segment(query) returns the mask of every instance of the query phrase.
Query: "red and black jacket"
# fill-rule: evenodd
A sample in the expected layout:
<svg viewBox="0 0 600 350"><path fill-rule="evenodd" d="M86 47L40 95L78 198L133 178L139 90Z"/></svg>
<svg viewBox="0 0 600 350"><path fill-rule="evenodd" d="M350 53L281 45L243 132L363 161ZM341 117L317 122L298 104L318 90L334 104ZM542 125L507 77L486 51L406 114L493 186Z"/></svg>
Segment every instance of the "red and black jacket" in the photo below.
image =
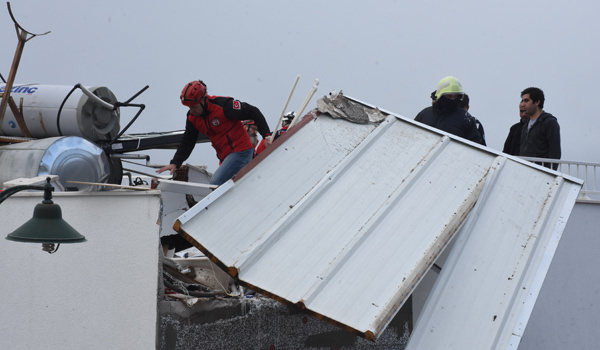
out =
<svg viewBox="0 0 600 350"><path fill-rule="evenodd" d="M247 132L244 128L241 120L254 120L260 133L264 139L271 133L263 115L259 109L247 103L238 101L230 97L212 96L207 96L206 105L201 116L193 116L188 112L185 132L171 163L179 168L192 152L200 132L208 136L221 163L230 153L244 151L253 148Z"/></svg>

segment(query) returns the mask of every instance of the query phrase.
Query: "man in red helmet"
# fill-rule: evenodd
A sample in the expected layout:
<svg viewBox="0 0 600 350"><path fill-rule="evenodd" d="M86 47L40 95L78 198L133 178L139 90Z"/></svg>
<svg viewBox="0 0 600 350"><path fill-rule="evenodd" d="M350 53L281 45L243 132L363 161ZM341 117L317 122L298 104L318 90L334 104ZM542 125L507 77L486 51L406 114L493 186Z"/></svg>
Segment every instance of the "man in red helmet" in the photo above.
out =
<svg viewBox="0 0 600 350"><path fill-rule="evenodd" d="M184 135L172 160L169 165L157 170L158 174L168 170L172 175L190 155L195 145L200 132L208 136L220 162L220 165L211 178L211 184L220 185L232 178L239 170L252 160L254 148L241 120L254 120L259 132L269 146L270 129L263 115L259 109L247 103L241 102L230 97L214 96L207 95L206 86L201 80L190 82L184 87L180 97L181 103L189 108Z"/></svg>

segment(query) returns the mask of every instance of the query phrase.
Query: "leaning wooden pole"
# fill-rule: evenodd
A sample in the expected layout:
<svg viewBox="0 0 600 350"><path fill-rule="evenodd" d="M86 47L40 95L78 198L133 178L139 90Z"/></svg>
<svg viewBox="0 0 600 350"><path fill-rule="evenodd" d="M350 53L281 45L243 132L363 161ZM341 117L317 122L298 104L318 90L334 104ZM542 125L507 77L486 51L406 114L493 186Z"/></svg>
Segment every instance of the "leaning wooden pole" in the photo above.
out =
<svg viewBox="0 0 600 350"><path fill-rule="evenodd" d="M291 90L284 106L278 121L274 128L274 130L271 136L271 141L273 141L277 131L281 126L284 114L286 110L294 91L300 77L300 75L297 75Z"/></svg>
<svg viewBox="0 0 600 350"><path fill-rule="evenodd" d="M11 68L6 84L4 92L2 95L2 99L0 103L0 132L1 132L3 121L10 96L11 89L12 89L25 43L29 40L38 35L44 35L50 33L50 31L42 34L34 34L26 30L20 26L14 17L11 10L10 2L7 2L8 11L14 23L17 34L19 40L15 54Z"/></svg>

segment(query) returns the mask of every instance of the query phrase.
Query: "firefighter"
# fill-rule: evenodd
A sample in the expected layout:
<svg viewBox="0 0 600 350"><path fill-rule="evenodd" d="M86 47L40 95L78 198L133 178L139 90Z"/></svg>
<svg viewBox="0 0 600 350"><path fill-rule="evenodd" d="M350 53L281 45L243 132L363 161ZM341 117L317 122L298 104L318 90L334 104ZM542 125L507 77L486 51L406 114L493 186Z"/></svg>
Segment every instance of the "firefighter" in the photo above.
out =
<svg viewBox="0 0 600 350"><path fill-rule="evenodd" d="M476 120L467 111L459 106L464 94L461 84L456 78L449 76L441 80L438 84L435 94L431 96L436 98L434 104L422 110L415 118L415 120L463 138L485 145L485 141L477 127Z"/></svg>

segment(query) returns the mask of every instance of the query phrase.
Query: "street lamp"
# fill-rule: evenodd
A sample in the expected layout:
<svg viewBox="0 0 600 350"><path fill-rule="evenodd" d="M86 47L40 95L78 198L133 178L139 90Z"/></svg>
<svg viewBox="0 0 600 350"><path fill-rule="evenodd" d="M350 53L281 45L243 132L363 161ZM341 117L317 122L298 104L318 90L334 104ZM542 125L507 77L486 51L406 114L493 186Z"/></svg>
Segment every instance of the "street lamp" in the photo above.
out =
<svg viewBox="0 0 600 350"><path fill-rule="evenodd" d="M10 196L22 190L44 190L44 199L41 203L37 204L34 210L33 218L28 221L11 233L7 235L6 239L19 242L38 243L42 243L42 249L52 254L57 250L61 243L76 243L85 242L86 238L78 232L62 218L62 212L60 206L52 201L52 192L55 188L50 184L51 178L46 178L47 183L43 186L23 185L16 186L0 192L0 204ZM55 249L55 244L58 244Z"/></svg>

